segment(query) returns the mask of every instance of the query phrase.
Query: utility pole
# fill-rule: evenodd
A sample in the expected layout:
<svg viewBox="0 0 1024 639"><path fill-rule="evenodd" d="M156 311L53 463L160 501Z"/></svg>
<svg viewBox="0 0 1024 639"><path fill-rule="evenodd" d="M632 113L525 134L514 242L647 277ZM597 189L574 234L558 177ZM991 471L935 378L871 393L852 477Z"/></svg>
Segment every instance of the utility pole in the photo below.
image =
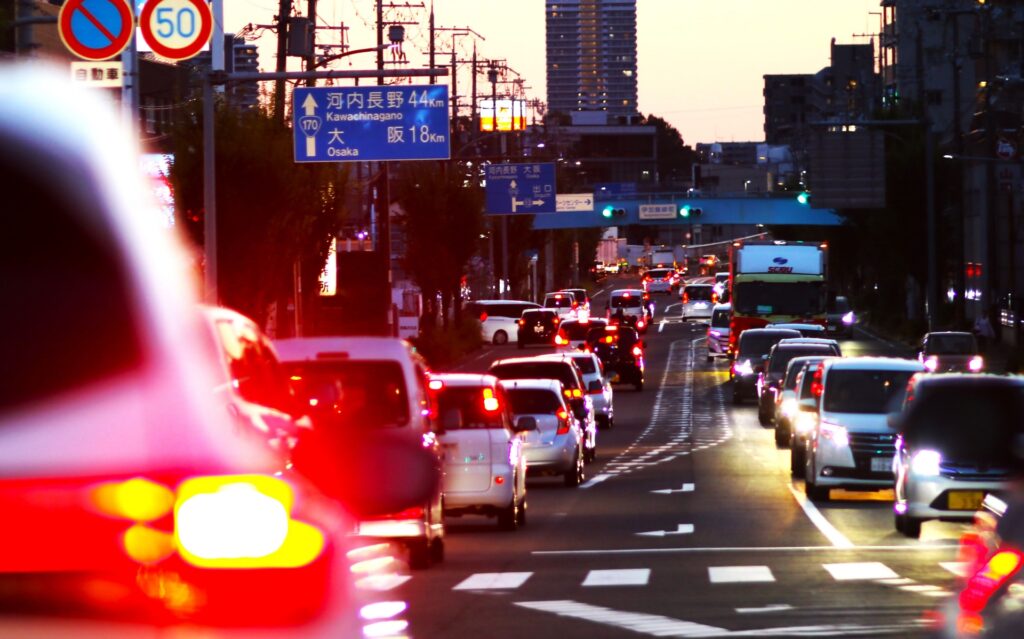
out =
<svg viewBox="0 0 1024 639"><path fill-rule="evenodd" d="M287 56L288 50L287 43L288 21L291 13L292 5L292 0L279 0L279 10L277 18L277 52L276 71L281 74L287 70ZM274 117L279 124L283 125L285 120L284 106L285 102L285 81L282 77L275 81L275 88L273 104L274 108Z"/></svg>
<svg viewBox="0 0 1024 639"><path fill-rule="evenodd" d="M434 5L432 0L430 5L429 22L429 69L435 69L435 33L434 10ZM431 76L429 83L434 85L436 82L436 77Z"/></svg>
<svg viewBox="0 0 1024 639"><path fill-rule="evenodd" d="M316 27L317 5L317 0L307 0L307 13L312 25L310 32L309 52L305 59L305 65L306 71L313 71L316 67ZM315 79L310 78L306 82L307 87L315 87Z"/></svg>
<svg viewBox="0 0 1024 639"><path fill-rule="evenodd" d="M389 162L385 161L381 163L379 195L378 203L379 243L374 249L382 253L386 272L388 320L392 324L391 329L392 336L398 336L398 327L392 312L392 295L393 287L391 261L390 196L390 171ZM384 65L384 31L383 0L376 0L377 20L376 24L377 32L377 71L383 71ZM384 85L384 77L380 76L377 80L378 85Z"/></svg>

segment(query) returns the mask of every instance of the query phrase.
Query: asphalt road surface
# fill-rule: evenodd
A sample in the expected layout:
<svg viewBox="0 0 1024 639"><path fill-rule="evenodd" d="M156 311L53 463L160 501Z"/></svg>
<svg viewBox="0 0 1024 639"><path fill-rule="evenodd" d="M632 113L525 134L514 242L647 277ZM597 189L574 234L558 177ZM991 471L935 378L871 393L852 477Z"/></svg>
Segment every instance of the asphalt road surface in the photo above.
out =
<svg viewBox="0 0 1024 639"><path fill-rule="evenodd" d="M789 451L776 449L771 430L759 426L753 404L733 408L724 360L706 363L705 327L679 321L677 298L662 298L647 340L647 384L643 392L616 386L614 429L599 432L597 461L587 467L588 479L579 489L564 488L559 478L532 478L528 484L528 526L514 533L500 532L491 518L448 518L447 558L443 564L414 573L391 593L408 604L413 637L566 638L580 637L859 636L924 636L924 617L950 597L955 586L956 544L964 526L938 522L925 523L921 540L906 540L892 528L891 491L864 493L834 491L828 505L814 506L804 499L802 481L789 478ZM493 359L552 350L534 347L521 351L514 346L490 347L458 368L463 371L485 371ZM841 344L845 354L893 354L890 346L859 333ZM595 310L604 306L600 293L594 301Z"/></svg>

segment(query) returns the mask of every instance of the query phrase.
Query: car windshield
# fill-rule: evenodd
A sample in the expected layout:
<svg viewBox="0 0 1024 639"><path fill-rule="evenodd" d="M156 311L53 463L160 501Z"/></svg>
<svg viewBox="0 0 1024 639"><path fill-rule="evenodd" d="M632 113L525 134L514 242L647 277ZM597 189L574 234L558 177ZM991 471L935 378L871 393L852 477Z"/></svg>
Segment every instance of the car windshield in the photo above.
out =
<svg viewBox="0 0 1024 639"><path fill-rule="evenodd" d="M786 375L783 384L783 388L789 390L795 390L797 380L801 371L806 367L807 363L802 361L794 364L791 360L786 369Z"/></svg>
<svg viewBox="0 0 1024 639"><path fill-rule="evenodd" d="M768 331L762 332L750 331L746 331L740 335L739 350L739 357L743 358L760 357L768 354L773 346L779 341L784 338L791 337L797 337L800 335L795 331Z"/></svg>
<svg viewBox="0 0 1024 639"><path fill-rule="evenodd" d="M577 303L584 304L587 300L587 294L585 290L581 289L574 289L572 290L567 290L566 293L572 295L574 299Z"/></svg>
<svg viewBox="0 0 1024 639"><path fill-rule="evenodd" d="M559 397L554 391L540 389L524 389L512 388L505 391L513 413L518 415L525 414L553 414L563 406Z"/></svg>
<svg viewBox="0 0 1024 639"><path fill-rule="evenodd" d="M588 354L587 355L573 356L573 360L580 369L583 374L592 374L598 372L596 365L592 356Z"/></svg>
<svg viewBox="0 0 1024 639"><path fill-rule="evenodd" d="M753 316L770 315L797 315L820 314L825 310L825 284L821 282L771 282L758 281L750 282L734 283L732 301L734 313Z"/></svg>
<svg viewBox="0 0 1024 639"><path fill-rule="evenodd" d="M548 308L565 308L573 306L574 300L572 294L567 293L562 295L549 297L545 299L544 306Z"/></svg>
<svg viewBox="0 0 1024 639"><path fill-rule="evenodd" d="M654 279L662 279L666 278L671 275L672 271L669 269L652 269L647 273Z"/></svg>
<svg viewBox="0 0 1024 639"><path fill-rule="evenodd" d="M318 424L354 429L369 430L404 426L410 420L408 394L401 365L393 361L369 361L345 360L288 363L282 364L297 398Z"/></svg>
<svg viewBox="0 0 1024 639"><path fill-rule="evenodd" d="M928 354L941 355L972 355L978 352L977 342L972 334L947 334L945 335L930 335L927 340L925 351Z"/></svg>
<svg viewBox="0 0 1024 639"><path fill-rule="evenodd" d="M957 462L976 462L1003 465L1011 463L1017 440L1024 432L1024 389L1016 385L985 386L970 384L943 384L939 387L924 389L909 405L901 427L909 444L918 449L925 448L937 450L944 459Z"/></svg>
<svg viewBox="0 0 1024 639"><path fill-rule="evenodd" d="M437 393L437 408L445 428L449 430L461 430L500 428L504 427L503 412L500 407L496 410L487 410L485 406L484 387L446 387ZM461 423L453 419L455 414L461 414Z"/></svg>
<svg viewBox="0 0 1024 639"><path fill-rule="evenodd" d="M563 322L561 326L561 331L567 339L572 341L585 340L590 332L596 328L603 328L607 323L603 321L592 320L587 322L571 321Z"/></svg>
<svg viewBox="0 0 1024 639"><path fill-rule="evenodd" d="M827 412L869 414L879 414L892 412L898 409L904 398L908 381L915 372L912 371L870 370L852 370L834 369L829 371L826 378L823 399L823 410Z"/></svg>
<svg viewBox="0 0 1024 639"><path fill-rule="evenodd" d="M642 307L642 298L638 295L632 295L628 296L622 295L611 297L611 308L637 308Z"/></svg>
<svg viewBox="0 0 1024 639"><path fill-rule="evenodd" d="M500 379L553 379L561 381L567 389L579 388L579 382L569 364L559 361L533 361L529 362L519 362L493 365L488 373Z"/></svg>
<svg viewBox="0 0 1024 639"><path fill-rule="evenodd" d="M841 296L836 298L829 306L828 312L836 314L845 314L851 310L847 298Z"/></svg>
<svg viewBox="0 0 1024 639"><path fill-rule="evenodd" d="M711 320L711 326L717 328L728 328L730 319L730 311L726 309L718 309L713 312Z"/></svg>
<svg viewBox="0 0 1024 639"><path fill-rule="evenodd" d="M783 373L791 359L802 356L818 355L829 356L835 354L830 346L822 344L816 345L787 346L784 348L777 347L769 362L769 371L776 373Z"/></svg>
<svg viewBox="0 0 1024 639"><path fill-rule="evenodd" d="M686 286L684 292L690 301L712 301L713 287L709 286Z"/></svg>

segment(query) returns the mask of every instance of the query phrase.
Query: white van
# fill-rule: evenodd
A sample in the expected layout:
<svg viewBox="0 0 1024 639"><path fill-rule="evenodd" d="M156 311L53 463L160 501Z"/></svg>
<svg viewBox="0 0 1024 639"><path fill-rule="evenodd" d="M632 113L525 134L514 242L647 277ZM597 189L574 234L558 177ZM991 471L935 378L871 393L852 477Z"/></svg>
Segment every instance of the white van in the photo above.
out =
<svg viewBox="0 0 1024 639"><path fill-rule="evenodd" d="M859 357L855 358L826 360L815 372L814 387L820 390L818 420L807 441L805 456L805 491L813 501L829 501L831 488L870 490L890 488L894 485L893 462L896 435L888 426L888 414L900 409L911 376L926 369L919 361L892 358Z"/></svg>

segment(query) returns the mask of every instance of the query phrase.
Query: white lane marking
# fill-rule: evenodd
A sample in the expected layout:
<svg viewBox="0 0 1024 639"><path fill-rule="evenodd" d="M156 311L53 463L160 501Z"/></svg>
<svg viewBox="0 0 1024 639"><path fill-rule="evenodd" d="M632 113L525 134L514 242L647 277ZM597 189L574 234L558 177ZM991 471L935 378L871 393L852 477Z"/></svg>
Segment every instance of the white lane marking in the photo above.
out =
<svg viewBox="0 0 1024 639"><path fill-rule="evenodd" d="M939 565L944 569L959 577L966 577L969 564L968 562L940 562Z"/></svg>
<svg viewBox="0 0 1024 639"><path fill-rule="evenodd" d="M911 592L924 593L931 592L944 591L944 589L939 586L927 584L914 584L910 585L900 586L900 590Z"/></svg>
<svg viewBox="0 0 1024 639"><path fill-rule="evenodd" d="M597 292L592 296L591 295L591 299L593 299L601 295L606 293L611 290L612 287L609 286Z"/></svg>
<svg viewBox="0 0 1024 639"><path fill-rule="evenodd" d="M355 586L360 589L378 592L385 592L397 588L412 578L408 575L385 574L371 575L358 580Z"/></svg>
<svg viewBox="0 0 1024 639"><path fill-rule="evenodd" d="M453 590L474 590L497 589L514 589L519 587L534 573L530 572L506 572L504 573L477 573L472 575L453 587Z"/></svg>
<svg viewBox="0 0 1024 639"><path fill-rule="evenodd" d="M909 578L901 577L896 578L888 579L883 579L877 580L878 583L886 585L897 586L901 586L915 583L915 580Z"/></svg>
<svg viewBox="0 0 1024 639"><path fill-rule="evenodd" d="M692 554L740 552L745 553L770 552L811 552L824 551L845 552L849 549L820 545L818 546L764 547L681 547L659 548L609 549L564 550L539 550L531 551L532 555L568 556L646 554ZM889 546L860 546L856 550L866 552L871 551L912 552L946 550L955 551L959 548L957 542L948 544L899 545Z"/></svg>
<svg viewBox="0 0 1024 639"><path fill-rule="evenodd" d="M666 306L663 310L663 313L667 313L669 309L677 306L681 306L682 305L681 301L676 303L670 304Z"/></svg>
<svg viewBox="0 0 1024 639"><path fill-rule="evenodd" d="M810 520L835 547L840 548L855 548L855 545L827 520L809 499L803 493L798 491L791 483L788 487L791 493L804 512Z"/></svg>
<svg viewBox="0 0 1024 639"><path fill-rule="evenodd" d="M629 612L585 604L569 600L552 601L515 602L516 606L551 613L561 616L594 622L651 636L692 637L725 636L728 631L724 629L658 615Z"/></svg>
<svg viewBox="0 0 1024 639"><path fill-rule="evenodd" d="M709 578L711 583L761 583L774 582L775 578L768 566L760 565L762 566L718 566L708 567Z"/></svg>
<svg viewBox="0 0 1024 639"><path fill-rule="evenodd" d="M925 596L934 597L938 598L943 597L951 596L952 594L950 591L942 589L938 590L918 593Z"/></svg>
<svg viewBox="0 0 1024 639"><path fill-rule="evenodd" d="M838 581L865 580L894 579L900 576L884 564L879 562L850 562L846 563L823 564L823 567Z"/></svg>
<svg viewBox="0 0 1024 639"><path fill-rule="evenodd" d="M571 600L550 600L514 602L516 606L566 617L588 621L634 632L644 636L665 637L723 637L840 636L888 634L905 634L922 628L925 622L918 620L910 620L903 623L869 626L846 624L778 627L731 631L726 629L659 615L638 613L585 604Z"/></svg>
<svg viewBox="0 0 1024 639"><path fill-rule="evenodd" d="M650 575L650 569L620 569L616 570L590 570L581 585L585 587L626 586L643 586L647 585Z"/></svg>
<svg viewBox="0 0 1024 639"><path fill-rule="evenodd" d="M751 614L792 610L793 606L786 604L772 604L763 607L743 608L735 608L736 612L740 614Z"/></svg>
<svg viewBox="0 0 1024 639"><path fill-rule="evenodd" d="M597 475L580 485L580 488L586 489L591 487L597 484L610 478L613 475L605 473Z"/></svg>
<svg viewBox="0 0 1024 639"><path fill-rule="evenodd" d="M651 493L658 494L664 494L666 495L683 492L690 492L694 491L695 487L694 483L685 483L678 489L663 489L650 491Z"/></svg>
<svg viewBox="0 0 1024 639"><path fill-rule="evenodd" d="M659 322L658 331L660 333L662 332L666 324L665 320L661 320L663 321Z"/></svg>
<svg viewBox="0 0 1024 639"><path fill-rule="evenodd" d="M692 534L694 531L694 525L690 524L678 524L677 529L672 531L661 530L657 531L639 532L635 535L641 536L662 537L676 535Z"/></svg>

